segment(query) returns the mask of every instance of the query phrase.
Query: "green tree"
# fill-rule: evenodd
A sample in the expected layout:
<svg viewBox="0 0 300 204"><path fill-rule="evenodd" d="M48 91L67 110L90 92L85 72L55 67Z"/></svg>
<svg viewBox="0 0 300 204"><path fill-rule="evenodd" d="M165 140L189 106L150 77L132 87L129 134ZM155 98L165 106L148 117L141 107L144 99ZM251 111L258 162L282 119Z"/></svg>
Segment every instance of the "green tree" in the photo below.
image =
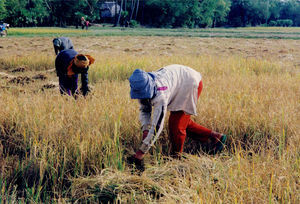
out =
<svg viewBox="0 0 300 204"><path fill-rule="evenodd" d="M28 1L20 0L6 0L5 2L6 14L6 21L14 25L15 26L34 26L41 25L48 14L46 7L43 0L26 0Z"/></svg>
<svg viewBox="0 0 300 204"><path fill-rule="evenodd" d="M3 20L6 16L6 15L5 0L0 0L0 20Z"/></svg>
<svg viewBox="0 0 300 204"><path fill-rule="evenodd" d="M6 0L5 5L6 11L6 21L13 25L14 26L24 26L25 22L24 17L22 14L22 9L25 8L25 4L20 2L19 0Z"/></svg>
<svg viewBox="0 0 300 204"><path fill-rule="evenodd" d="M253 27L254 26L267 23L272 15L276 17L279 14L275 12L278 11L278 7L274 7L279 5L276 5L276 1L272 0L251 0L249 4L248 13L249 25L250 23Z"/></svg>
<svg viewBox="0 0 300 204"><path fill-rule="evenodd" d="M300 14L299 8L300 0L287 0L283 1L279 0L231 0L232 4L231 9L229 15L229 19L230 25L235 26L245 26L250 25L254 26L269 23L271 20L273 25L277 19L290 19L294 21L297 19Z"/></svg>
<svg viewBox="0 0 300 204"><path fill-rule="evenodd" d="M268 20L269 23L270 21L278 19L280 16L280 10L281 2L277 0L270 0L270 6L269 8L270 16Z"/></svg>
<svg viewBox="0 0 300 204"><path fill-rule="evenodd" d="M25 8L21 9L21 13L24 17L25 21L25 24L28 26L35 26L43 24L44 19L49 15L46 8L45 4L43 0L30 0L25 4Z"/></svg>
<svg viewBox="0 0 300 204"><path fill-rule="evenodd" d="M183 0L179 1L167 0L162 1L160 0L150 0L146 2L146 13L148 20L148 24L160 27L193 27L197 26L204 27L212 27L216 25L220 25L227 20L226 16L228 15L230 8L230 0Z"/></svg>
<svg viewBox="0 0 300 204"><path fill-rule="evenodd" d="M98 8L98 6L99 0L67 0L69 1L61 0L44 0L45 3L49 13L49 17L48 21L57 26L66 27L64 26L71 25L78 25L80 21L80 18L84 16L87 20L92 21L100 20L100 14Z"/></svg>
<svg viewBox="0 0 300 204"><path fill-rule="evenodd" d="M300 1L298 0L289 0L287 1L283 1L281 4L280 19L288 19L293 20L295 26L300 26Z"/></svg>
<svg viewBox="0 0 300 204"><path fill-rule="evenodd" d="M231 2L226 0L202 0L200 3L200 18L199 25L202 27L213 27L217 24L220 24L227 20L226 19L226 18L230 9L230 6Z"/></svg>
<svg viewBox="0 0 300 204"><path fill-rule="evenodd" d="M222 25L227 22L227 17L230 11L231 1L229 0L218 0L216 4L216 7L214 12L214 16L213 27L215 27L217 25Z"/></svg>
<svg viewBox="0 0 300 204"><path fill-rule="evenodd" d="M229 19L230 25L235 26L246 26L248 23L248 16L250 5L250 0L232 0L231 9L230 8Z"/></svg>
<svg viewBox="0 0 300 204"><path fill-rule="evenodd" d="M300 0L113 0L123 7L115 18L115 25L123 25L132 20L140 21L145 25L160 27L212 27L228 25L235 26L242 26L268 24L271 22L274 26L278 20L289 20L288 23L293 22L293 26L300 26ZM80 23L80 18L83 16L91 22L99 22L100 18L100 7L101 3L107 0L0 0L0 20L3 20L15 26L26 26L53 25L60 26L75 25Z"/></svg>
<svg viewBox="0 0 300 204"><path fill-rule="evenodd" d="M57 26L65 27L69 24L74 24L75 21L79 21L79 19L77 19L76 15L78 11L78 7L79 7L83 4L84 0L70 0L66 1L62 0L44 0L47 7L48 12L50 13L48 21Z"/></svg>
<svg viewBox="0 0 300 204"><path fill-rule="evenodd" d="M98 5L100 1L98 0L83 0L85 1L81 1L81 4L77 6L78 11L79 10L84 9L83 13L84 13L88 16L91 21L95 21L100 20L100 13L98 9Z"/></svg>
<svg viewBox="0 0 300 204"><path fill-rule="evenodd" d="M199 2L198 0L185 0L179 1L167 0L163 1L159 0L150 0L146 2L144 11L145 13L145 23L153 26L160 27L194 27L195 23L199 18L200 11Z"/></svg>

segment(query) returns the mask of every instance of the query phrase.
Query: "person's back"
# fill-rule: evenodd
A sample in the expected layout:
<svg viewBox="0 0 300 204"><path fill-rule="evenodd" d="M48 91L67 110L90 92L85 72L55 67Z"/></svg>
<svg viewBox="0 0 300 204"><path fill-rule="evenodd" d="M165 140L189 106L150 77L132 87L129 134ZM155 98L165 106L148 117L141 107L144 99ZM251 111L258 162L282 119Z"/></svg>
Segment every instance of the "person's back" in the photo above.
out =
<svg viewBox="0 0 300 204"><path fill-rule="evenodd" d="M59 53L56 58L55 63L56 68L57 76L62 76L67 74L67 68L72 60L78 53L73 49L66 49L68 50L64 50Z"/></svg>
<svg viewBox="0 0 300 204"><path fill-rule="evenodd" d="M162 100L166 100L167 105L169 111L173 111L182 110L189 114L196 114L196 110L198 87L199 83L201 80L201 74L193 69L189 67L182 65L174 64L162 68L154 73L156 77L155 76L155 81L157 85L158 90L157 95L154 99L161 100L158 96L163 95Z"/></svg>
<svg viewBox="0 0 300 204"><path fill-rule="evenodd" d="M61 37L53 39L53 44L56 56L59 52L60 52L64 50L70 49L74 49L74 47L72 41L67 37Z"/></svg>
<svg viewBox="0 0 300 204"><path fill-rule="evenodd" d="M75 96L78 92L77 87L78 89L78 74L81 74L81 82L82 88L81 86L82 93L85 97L89 91L88 82L88 70L90 65L94 63L94 58L89 55L78 54L75 50L71 49L66 49L68 50L64 50L57 55L55 62L55 64L57 75L59 79L60 93L62 94L66 94Z"/></svg>

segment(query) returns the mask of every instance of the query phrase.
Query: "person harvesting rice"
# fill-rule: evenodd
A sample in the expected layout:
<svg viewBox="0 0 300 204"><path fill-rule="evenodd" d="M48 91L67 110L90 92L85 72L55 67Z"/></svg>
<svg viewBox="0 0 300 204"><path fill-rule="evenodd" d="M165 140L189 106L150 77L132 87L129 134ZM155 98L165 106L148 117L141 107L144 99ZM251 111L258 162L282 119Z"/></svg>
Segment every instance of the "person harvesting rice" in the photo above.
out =
<svg viewBox="0 0 300 204"><path fill-rule="evenodd" d="M79 92L77 91L78 85L78 74L81 74L81 80L82 86L81 90L83 95L86 96L90 90L89 91L88 82L88 70L90 65L94 63L95 59L89 55L78 54L74 49L66 49L68 50L64 50L57 55L55 62L56 72L59 79L59 83L60 91L61 94L66 94L74 96Z"/></svg>
<svg viewBox="0 0 300 204"><path fill-rule="evenodd" d="M189 67L182 65L174 64L162 68L154 72L146 72L140 69L136 69L129 78L130 86L130 95L132 99L138 99L140 104L140 121L142 126L143 136L143 141L138 151L133 156L129 158L129 163L134 164L138 170L144 170L143 163L143 159L145 155L153 145L159 136L163 128L164 121L166 116L167 110L171 111L169 119L169 134L171 145L172 155L176 156L180 156L183 150L184 143L187 136L202 142L212 141L213 145L213 152L216 153L222 150L226 139L226 135L213 131L198 124L191 120L191 115L196 115L196 110L197 100L201 93L203 86L201 74ZM154 107L152 120L151 121L152 107Z"/></svg>
<svg viewBox="0 0 300 204"><path fill-rule="evenodd" d="M54 50L56 55L63 50L70 49L74 49L74 47L72 41L67 37L57 37L59 38L54 38L53 41Z"/></svg>

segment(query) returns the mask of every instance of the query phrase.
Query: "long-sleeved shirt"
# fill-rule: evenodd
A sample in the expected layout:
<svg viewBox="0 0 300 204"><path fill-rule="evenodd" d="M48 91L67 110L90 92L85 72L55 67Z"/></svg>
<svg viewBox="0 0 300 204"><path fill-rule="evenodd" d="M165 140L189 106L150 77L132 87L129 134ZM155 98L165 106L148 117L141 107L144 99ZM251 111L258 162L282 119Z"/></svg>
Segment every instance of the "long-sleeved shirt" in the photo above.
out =
<svg viewBox="0 0 300 204"><path fill-rule="evenodd" d="M58 77L63 76L67 76L67 69L70 64L70 63L75 57L78 53L75 50L71 49L66 49L68 50L64 50L58 54L55 61L55 65L57 74ZM83 95L84 95L89 91L88 84L88 71L81 73L81 79ZM75 74L77 79L78 75L78 74Z"/></svg>
<svg viewBox="0 0 300 204"><path fill-rule="evenodd" d="M143 144L139 149L145 153L148 152L151 147L155 142L159 136L162 130L167 110L168 111L183 111L187 114L192 115L196 115L196 107L197 103L198 87L201 80L201 74L193 69L186 66L174 64L164 67L153 73L155 76L155 81L157 92L154 98L150 99L145 99L139 100L140 104L140 121L142 125L142 130L150 129L147 137L143 140ZM154 107L152 120L151 122L152 106Z"/></svg>

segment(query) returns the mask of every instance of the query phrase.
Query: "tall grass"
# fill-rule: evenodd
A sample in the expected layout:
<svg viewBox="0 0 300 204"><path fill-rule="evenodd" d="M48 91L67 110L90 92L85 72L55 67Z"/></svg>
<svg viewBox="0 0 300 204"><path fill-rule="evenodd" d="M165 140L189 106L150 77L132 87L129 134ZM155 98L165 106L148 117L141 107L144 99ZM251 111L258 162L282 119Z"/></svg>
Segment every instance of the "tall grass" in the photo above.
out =
<svg viewBox="0 0 300 204"><path fill-rule="evenodd" d="M225 203L297 203L299 199L299 126L300 122L299 109L299 86L300 78L299 74L291 74L282 66L274 62L236 57L223 58L211 56L174 56L146 55L139 57L123 54L116 56L95 55L98 60L89 70L90 81L94 85L93 94L85 98L74 99L70 97L60 96L58 92L48 91L42 92L30 91L36 85L26 85L27 93L15 94L9 89L1 90L0 111L0 176L0 202L11 201L22 198L26 202L46 202L52 200L59 202L136 202ZM135 68L151 71L172 63L184 64L198 70L203 76L204 88L198 104L198 115L194 117L197 122L207 127L230 135L230 140L224 153L213 157L202 153L194 155L188 153L183 160L173 160L168 157L168 132L165 128L159 140L146 159L146 171L140 176L131 173L126 164L126 158L139 147L141 140L140 126L138 119L138 103L129 98L129 85L127 79ZM22 64L33 70L53 68L53 57L49 56L38 57L34 55L31 59L18 58L11 63L10 57L0 63L9 69ZM185 146L192 147L193 143Z"/></svg>

